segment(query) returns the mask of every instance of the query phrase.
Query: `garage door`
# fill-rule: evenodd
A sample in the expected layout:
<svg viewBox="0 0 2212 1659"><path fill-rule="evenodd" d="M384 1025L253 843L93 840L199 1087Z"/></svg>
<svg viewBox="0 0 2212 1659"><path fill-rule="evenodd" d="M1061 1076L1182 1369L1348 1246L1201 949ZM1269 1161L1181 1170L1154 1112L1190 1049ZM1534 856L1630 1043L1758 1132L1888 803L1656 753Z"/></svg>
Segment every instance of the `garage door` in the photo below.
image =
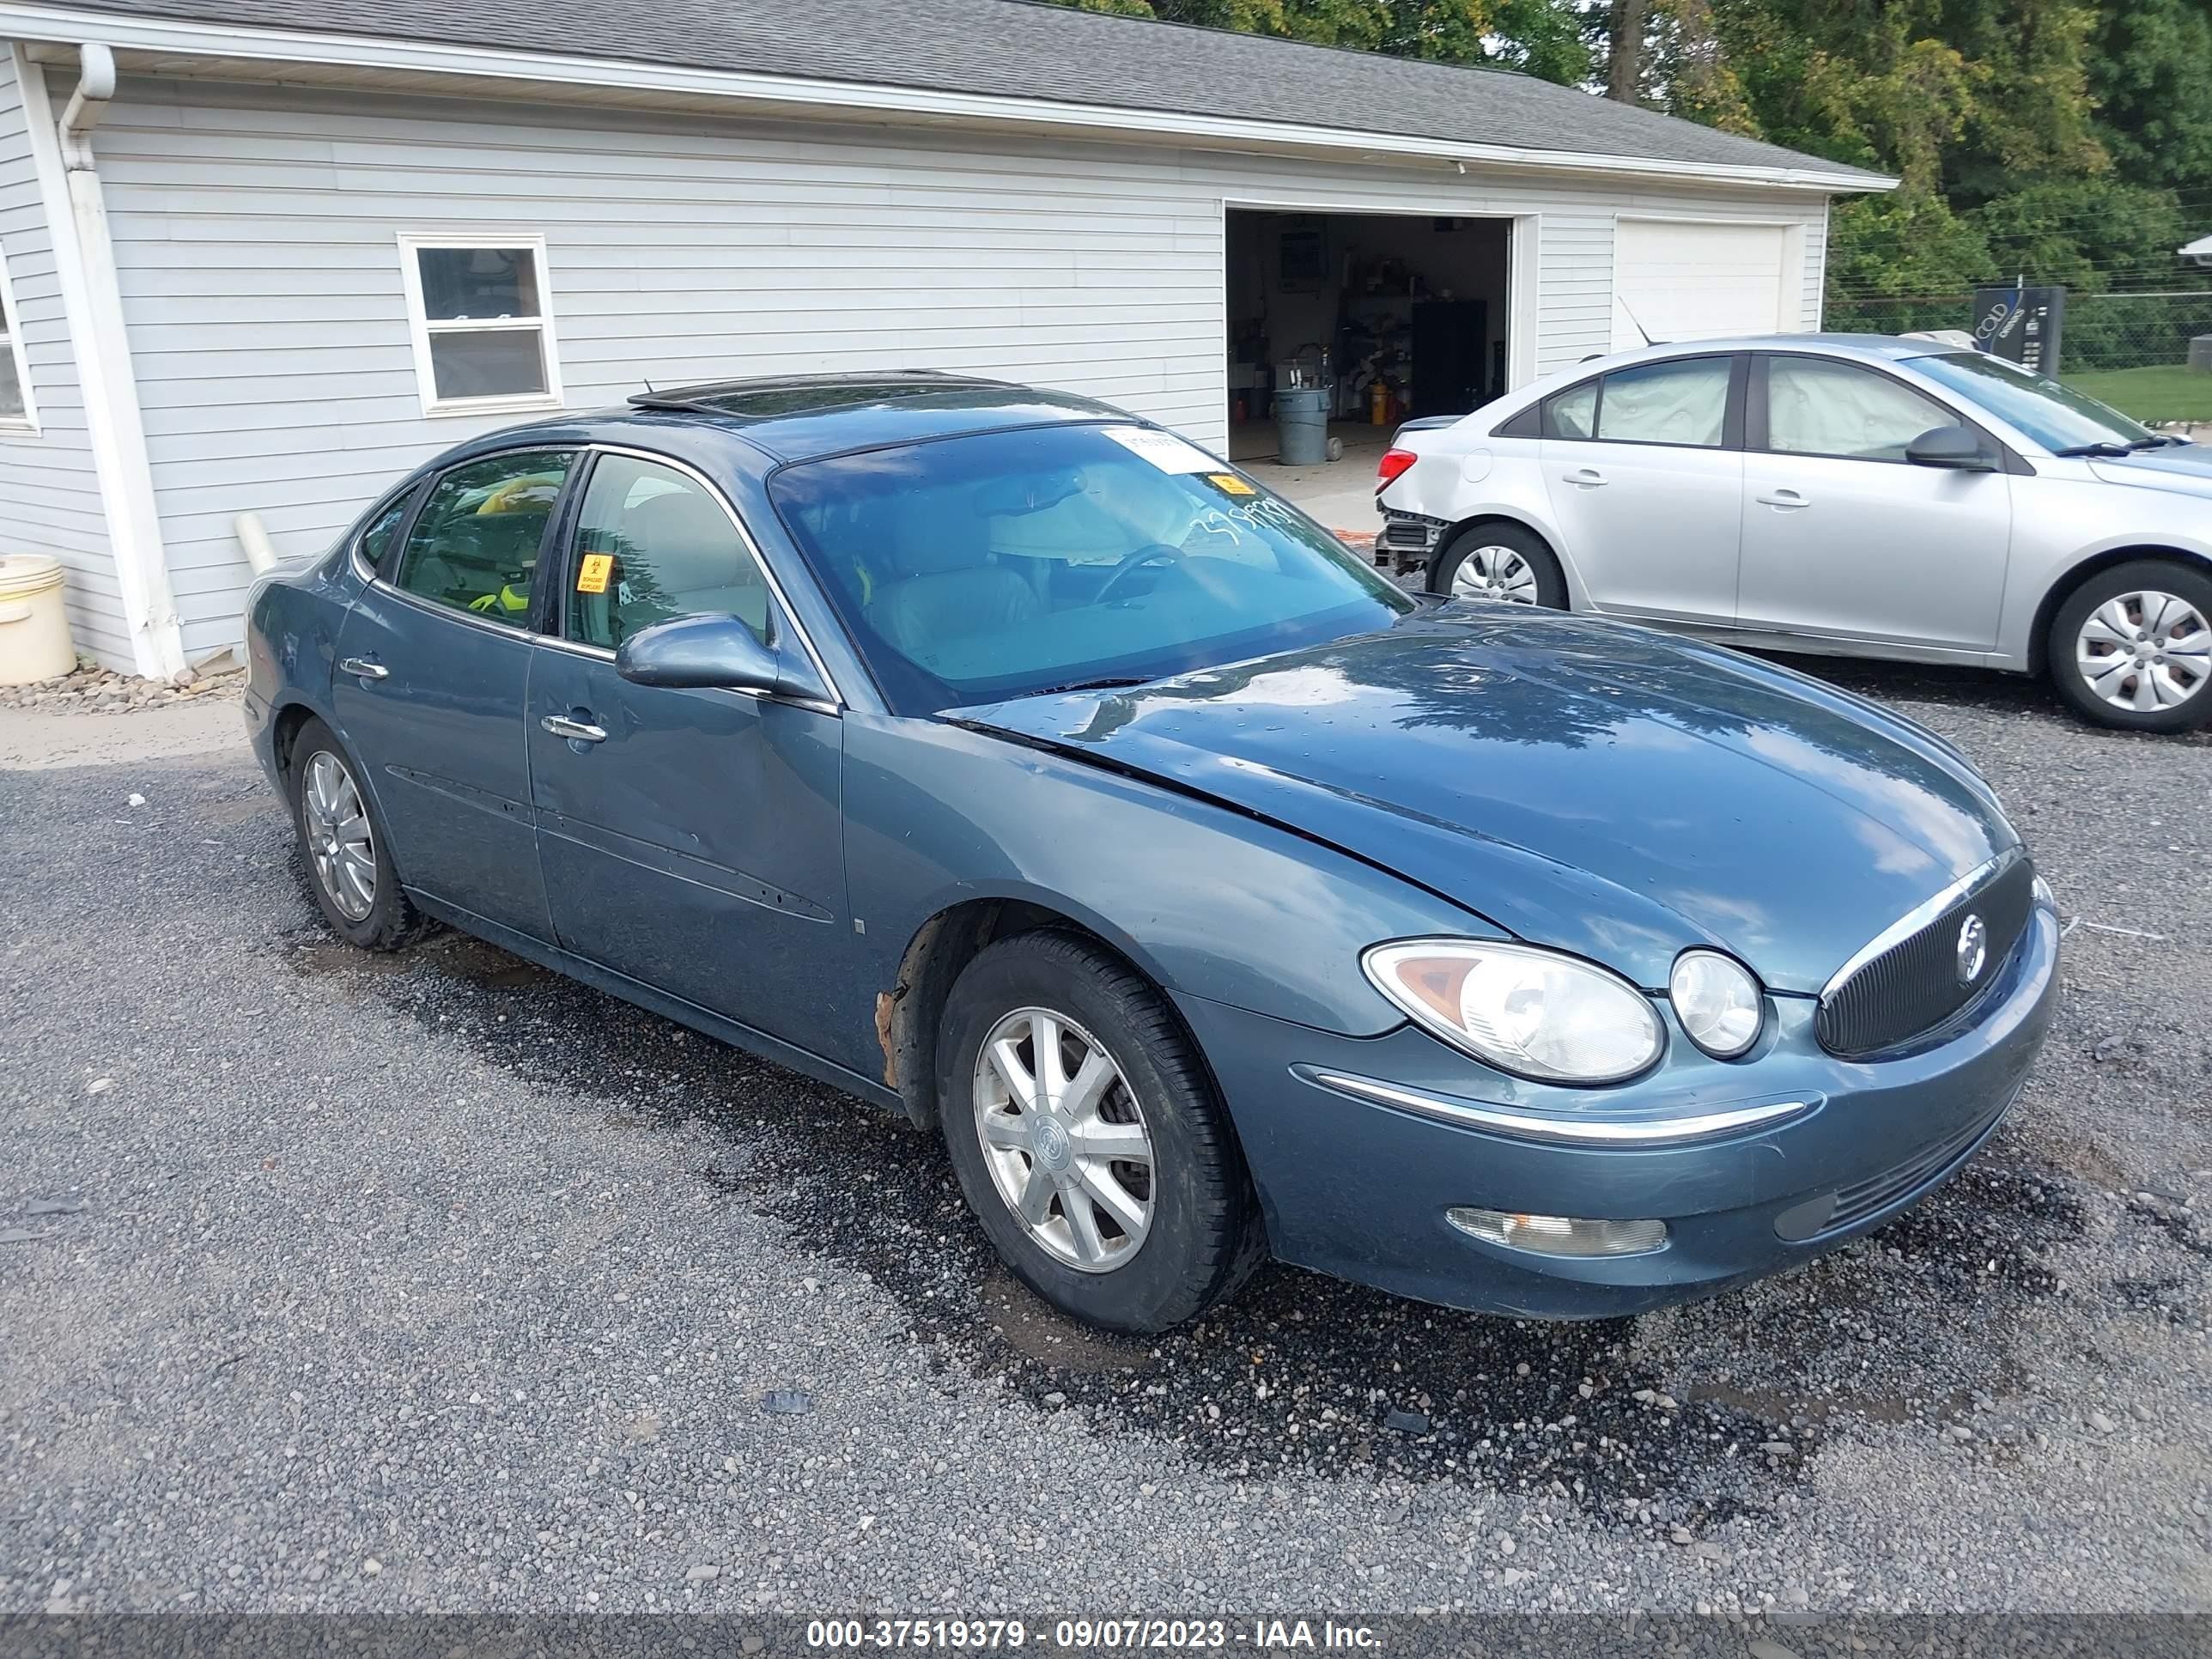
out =
<svg viewBox="0 0 2212 1659"><path fill-rule="evenodd" d="M1784 227L1621 219L1616 225L1613 347L1620 349L1662 342L1802 328L1802 311L1784 305L1790 290L1790 231Z"/></svg>

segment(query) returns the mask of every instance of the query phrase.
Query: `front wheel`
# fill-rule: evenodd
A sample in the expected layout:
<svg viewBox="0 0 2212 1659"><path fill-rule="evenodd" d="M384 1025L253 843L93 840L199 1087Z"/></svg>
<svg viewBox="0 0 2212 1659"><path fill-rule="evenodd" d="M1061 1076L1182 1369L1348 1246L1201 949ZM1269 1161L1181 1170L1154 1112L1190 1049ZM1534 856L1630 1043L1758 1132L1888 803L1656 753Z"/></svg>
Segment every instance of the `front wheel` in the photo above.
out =
<svg viewBox="0 0 2212 1659"><path fill-rule="evenodd" d="M1431 568L1429 590L1461 599L1486 599L1563 610L1569 605L1566 586L1557 557L1540 536L1519 525L1495 521L1464 531L1443 550Z"/></svg>
<svg viewBox="0 0 2212 1659"><path fill-rule="evenodd" d="M1156 990L1115 957L1073 935L1040 931L999 941L981 952L956 981L942 1018L938 1085L942 1128L964 1194L1003 1261L1021 1280L1066 1314L1104 1329L1155 1333L1194 1316L1232 1292L1264 1253L1255 1200L1228 1120L1188 1040Z"/></svg>
<svg viewBox="0 0 2212 1659"><path fill-rule="evenodd" d="M2212 575L2178 562L2140 559L2098 573L2083 581L2054 616L2045 648L2055 687L2076 710L2100 724L2149 732L2190 732L2212 720Z"/></svg>

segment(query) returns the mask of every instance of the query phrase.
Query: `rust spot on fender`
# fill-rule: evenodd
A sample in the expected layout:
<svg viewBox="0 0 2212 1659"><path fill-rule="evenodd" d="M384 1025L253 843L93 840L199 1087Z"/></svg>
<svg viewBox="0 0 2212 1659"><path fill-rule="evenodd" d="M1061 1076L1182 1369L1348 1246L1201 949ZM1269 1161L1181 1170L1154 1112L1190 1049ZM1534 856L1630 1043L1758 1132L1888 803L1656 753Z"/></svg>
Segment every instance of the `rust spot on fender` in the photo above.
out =
<svg viewBox="0 0 2212 1659"><path fill-rule="evenodd" d="M884 1054L884 1082L887 1087L896 1089L899 1085L897 1060L892 1037L892 1028L899 991L880 991L876 1000L875 1022L877 1039Z"/></svg>

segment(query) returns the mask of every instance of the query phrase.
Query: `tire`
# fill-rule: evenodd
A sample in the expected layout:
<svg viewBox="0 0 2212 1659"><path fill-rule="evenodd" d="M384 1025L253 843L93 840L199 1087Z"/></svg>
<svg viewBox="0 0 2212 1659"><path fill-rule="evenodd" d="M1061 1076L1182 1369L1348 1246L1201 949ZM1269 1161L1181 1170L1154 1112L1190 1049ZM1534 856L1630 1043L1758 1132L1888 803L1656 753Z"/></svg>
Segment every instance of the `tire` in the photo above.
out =
<svg viewBox="0 0 2212 1659"><path fill-rule="evenodd" d="M2173 733L2192 731L2212 719L2212 574L2175 560L2143 559L2118 565L2088 576L2057 610L2046 641L2046 665L2057 690L2076 711L2094 723L2143 732Z"/></svg>
<svg viewBox="0 0 2212 1659"><path fill-rule="evenodd" d="M287 782L293 821L309 885L327 922L341 939L366 950L392 952L412 944L432 927L404 893L392 860L385 827L366 791L360 787L358 767L324 722L310 718L297 732L287 763ZM357 824L360 835L347 833L345 824ZM334 841L343 852L329 851Z"/></svg>
<svg viewBox="0 0 2212 1659"><path fill-rule="evenodd" d="M1430 592L1466 599L1493 599L1558 610L1568 609L1567 587L1556 556L1540 535L1522 526L1503 520L1473 526L1454 538L1431 564L1429 577ZM1501 573L1502 582L1481 580L1493 569ZM1465 587L1455 586L1464 574Z"/></svg>
<svg viewBox="0 0 2212 1659"><path fill-rule="evenodd" d="M1018 935L990 945L968 965L952 988L941 1018L938 1085L941 1126L965 1197L1007 1268L1037 1294L1073 1318L1113 1332L1157 1333L1196 1316L1230 1295L1266 1255L1256 1201L1226 1114L1193 1046L1157 990L1116 957L1072 934L1045 931ZM1052 1113L1027 1110L986 1044L1003 1040L1030 1078L1037 1061L1040 1015L1059 1030L1066 1085L1055 1098L1073 1102L1095 1051L1118 1070L1087 1104ZM1016 1212L1017 1196L1040 1177L1047 1185L1035 1227ZM986 1145L986 1118L1020 1145ZM1114 1160L1085 1146L1133 1152L1141 1139L1145 1156ZM1141 1230L1122 1229L1115 1216L1142 1210ZM1090 1191L1109 1192L1114 1203L1093 1200Z"/></svg>

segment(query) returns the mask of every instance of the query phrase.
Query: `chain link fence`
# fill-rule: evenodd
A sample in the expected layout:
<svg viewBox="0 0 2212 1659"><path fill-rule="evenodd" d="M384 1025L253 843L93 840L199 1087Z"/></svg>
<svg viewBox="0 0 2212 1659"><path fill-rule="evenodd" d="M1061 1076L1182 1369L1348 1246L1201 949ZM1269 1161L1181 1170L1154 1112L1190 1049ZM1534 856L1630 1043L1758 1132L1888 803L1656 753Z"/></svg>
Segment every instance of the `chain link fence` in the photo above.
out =
<svg viewBox="0 0 2212 1659"><path fill-rule="evenodd" d="M2191 340L2212 335L2212 289L2112 294L2069 293L2066 300L2059 366L2060 377L2144 422L2212 422L2212 368L2190 368ZM1971 330L1975 314L1972 295L1828 298L1824 326L1837 332L1899 333L1941 329Z"/></svg>

